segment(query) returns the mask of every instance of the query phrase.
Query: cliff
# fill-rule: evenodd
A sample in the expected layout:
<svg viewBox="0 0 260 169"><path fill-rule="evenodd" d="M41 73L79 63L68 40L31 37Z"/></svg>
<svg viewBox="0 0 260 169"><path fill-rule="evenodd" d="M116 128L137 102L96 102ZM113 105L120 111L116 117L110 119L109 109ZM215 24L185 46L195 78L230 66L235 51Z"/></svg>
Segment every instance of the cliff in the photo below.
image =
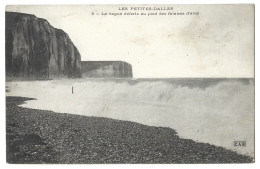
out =
<svg viewBox="0 0 260 169"><path fill-rule="evenodd" d="M131 64L121 61L82 61L81 63L82 77L93 78L132 78L133 76L132 72L132 68Z"/></svg>
<svg viewBox="0 0 260 169"><path fill-rule="evenodd" d="M72 78L81 76L81 57L79 52L72 42L67 34L63 30L54 28L47 20L28 14L9 12L5 12L6 20L5 34L6 46L6 73L7 77L33 78L34 79L46 79L58 77L68 77Z"/></svg>

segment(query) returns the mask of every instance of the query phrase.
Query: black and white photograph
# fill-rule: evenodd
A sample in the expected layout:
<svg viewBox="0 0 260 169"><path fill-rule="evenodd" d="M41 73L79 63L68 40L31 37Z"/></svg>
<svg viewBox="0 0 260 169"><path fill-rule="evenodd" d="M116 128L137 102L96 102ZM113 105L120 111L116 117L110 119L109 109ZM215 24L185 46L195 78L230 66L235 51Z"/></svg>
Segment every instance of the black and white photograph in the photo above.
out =
<svg viewBox="0 0 260 169"><path fill-rule="evenodd" d="M142 4L81 5L6 5L5 11L5 42L5 111L6 163L11 164L214 164L255 163L255 4Z"/></svg>

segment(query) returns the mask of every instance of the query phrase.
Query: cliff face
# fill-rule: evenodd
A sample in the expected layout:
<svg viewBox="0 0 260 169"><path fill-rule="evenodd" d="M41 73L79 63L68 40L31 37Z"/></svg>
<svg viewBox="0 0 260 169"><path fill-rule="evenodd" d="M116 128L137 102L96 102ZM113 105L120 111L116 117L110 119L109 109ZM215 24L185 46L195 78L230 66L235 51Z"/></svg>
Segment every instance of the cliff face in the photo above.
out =
<svg viewBox="0 0 260 169"><path fill-rule="evenodd" d="M17 77L28 78L45 79L59 77L81 77L81 58L80 54L77 49L72 42L69 37L63 30L57 29L53 27L44 19L38 18L33 15L18 13L10 12L6 12L6 34L5 38L6 42L6 71L7 77Z"/></svg>
<svg viewBox="0 0 260 169"><path fill-rule="evenodd" d="M132 68L131 64L121 61L82 61L81 66L82 73L82 77L93 78L132 78L133 76L132 72Z"/></svg>

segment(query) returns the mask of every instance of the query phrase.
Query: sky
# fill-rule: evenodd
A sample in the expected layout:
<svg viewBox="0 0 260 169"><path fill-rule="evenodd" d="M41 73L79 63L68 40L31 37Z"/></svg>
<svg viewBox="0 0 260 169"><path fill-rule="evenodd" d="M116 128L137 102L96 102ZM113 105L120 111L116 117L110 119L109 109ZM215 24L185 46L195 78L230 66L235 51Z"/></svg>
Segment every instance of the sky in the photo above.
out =
<svg viewBox="0 0 260 169"><path fill-rule="evenodd" d="M186 77L247 77L251 78L254 77L254 5L113 5L96 5L52 6L7 6L5 11L12 11L33 14L38 17L47 19L50 24L56 28L63 29L69 36L80 52L82 60L86 61L99 60L121 60L132 64L133 70L133 74L135 78L163 78ZM141 11L130 7L146 7L151 8L168 7L172 10L147 10ZM119 16L109 15L109 13L121 13L119 12L146 13L146 15L123 15ZM168 15L169 12L175 12L184 13L185 15ZM194 12L198 15L186 15L187 12ZM118 8L126 7L129 9L123 11ZM167 15L159 15L160 12L166 13ZM158 14L148 16L148 13ZM93 11L95 15L91 15Z"/></svg>

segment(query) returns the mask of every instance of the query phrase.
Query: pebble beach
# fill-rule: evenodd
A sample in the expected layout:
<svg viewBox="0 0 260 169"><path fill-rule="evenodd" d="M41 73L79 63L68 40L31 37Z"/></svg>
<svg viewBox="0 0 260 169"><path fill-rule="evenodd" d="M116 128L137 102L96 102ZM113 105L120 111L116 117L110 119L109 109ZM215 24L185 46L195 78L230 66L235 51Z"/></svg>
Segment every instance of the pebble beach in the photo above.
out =
<svg viewBox="0 0 260 169"><path fill-rule="evenodd" d="M56 113L52 111L24 108L17 106L34 98L16 97L6 97L6 128L7 150L7 163L34 163L38 164L45 163L59 163L63 164L72 163L96 164L125 163L146 163L150 164L159 163L249 163L254 161L252 157L241 155L233 151L220 147L205 143L196 142L190 139L181 139L177 134L175 130L165 127L158 127L148 126L133 122L110 119L111 118L93 117L60 113Z"/></svg>

